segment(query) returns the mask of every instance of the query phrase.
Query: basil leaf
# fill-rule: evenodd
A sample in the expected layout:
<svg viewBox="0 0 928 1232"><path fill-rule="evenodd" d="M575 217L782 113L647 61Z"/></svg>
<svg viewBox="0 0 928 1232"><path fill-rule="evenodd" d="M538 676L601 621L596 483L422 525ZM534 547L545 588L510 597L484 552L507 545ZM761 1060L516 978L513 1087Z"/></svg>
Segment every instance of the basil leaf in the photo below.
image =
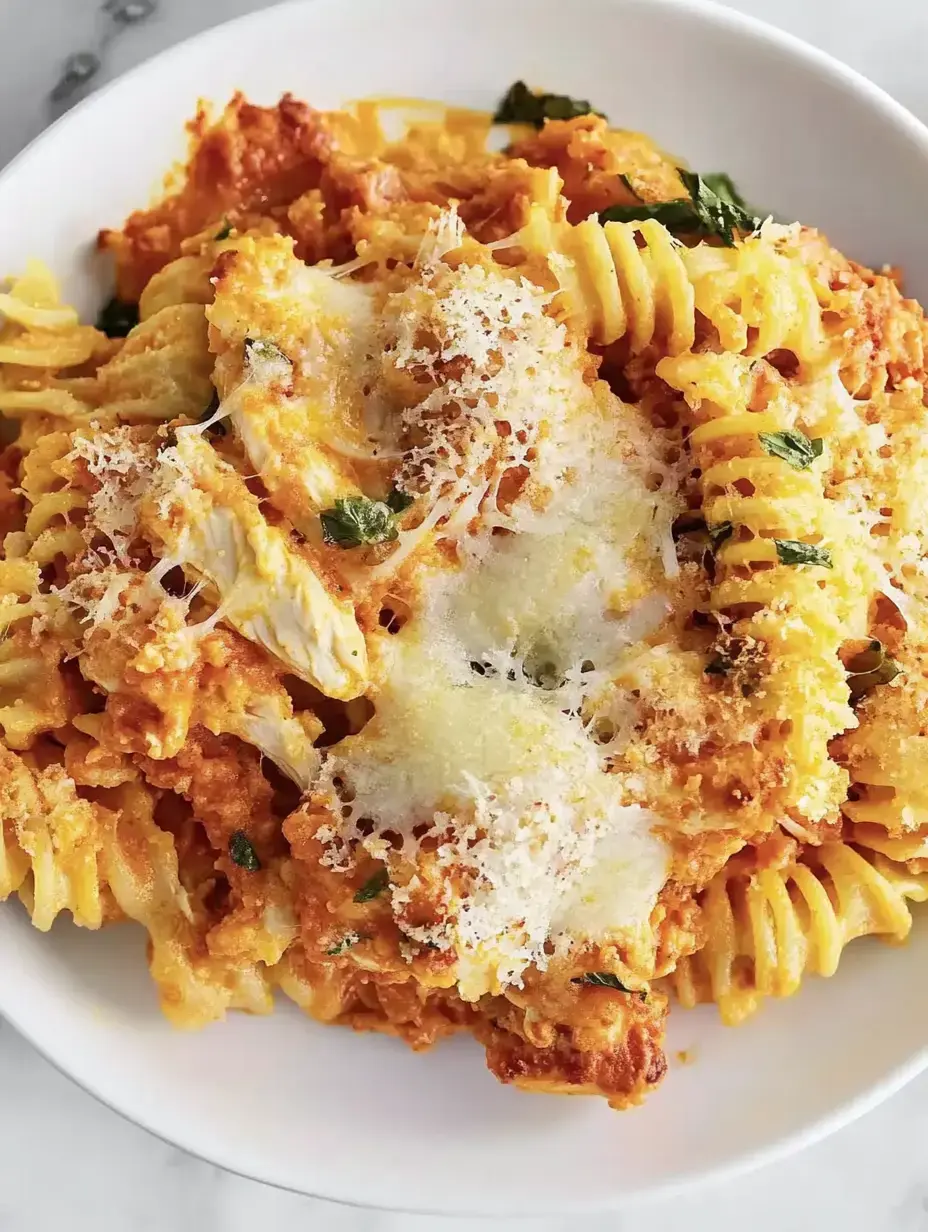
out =
<svg viewBox="0 0 928 1232"><path fill-rule="evenodd" d="M326 956L336 956L340 955L360 942L369 938L364 934L353 932L349 932L330 948L326 950Z"/></svg>
<svg viewBox="0 0 928 1232"><path fill-rule="evenodd" d="M237 830L231 836L229 842L229 855L233 862L240 867L252 872L259 871L261 867L260 861L251 842L243 831Z"/></svg>
<svg viewBox="0 0 928 1232"><path fill-rule="evenodd" d="M233 229L231 222L227 218L220 229L213 237L214 241L223 241L229 238Z"/></svg>
<svg viewBox="0 0 928 1232"><path fill-rule="evenodd" d="M616 221L621 222L642 221L652 219L660 223L672 232L696 232L698 226L692 202L682 198L668 201L646 203L641 201L630 205L613 205L600 212L598 217L600 222Z"/></svg>
<svg viewBox="0 0 928 1232"><path fill-rule="evenodd" d="M705 184L719 197L740 208L747 208L746 203L729 175L723 172L708 173L702 177Z"/></svg>
<svg viewBox="0 0 928 1232"><path fill-rule="evenodd" d="M356 903L365 903L374 899L389 886L389 874L387 868L382 868L364 883L355 894L352 900Z"/></svg>
<svg viewBox="0 0 928 1232"><path fill-rule="evenodd" d="M854 656L846 666L851 703L856 702L874 688L889 683L899 675L903 669L885 650L881 642L873 640L868 649Z"/></svg>
<svg viewBox="0 0 928 1232"><path fill-rule="evenodd" d="M590 114L605 115L595 109L588 100L575 99L570 96L531 91L523 81L517 80L509 89L499 103L493 118L494 123L526 123L540 129L546 120L566 120Z"/></svg>
<svg viewBox="0 0 928 1232"><path fill-rule="evenodd" d="M694 173L681 169L677 170L691 197L696 215L705 234L719 238L726 247L734 246L734 234L736 230L752 232L760 225L760 220L746 209L743 204L738 204L731 198L738 193L729 179L725 197L715 191L707 180ZM718 183L719 172L713 179Z"/></svg>
<svg viewBox="0 0 928 1232"><path fill-rule="evenodd" d="M599 221L639 221L650 219L657 221L671 231L717 238L726 246L733 247L736 231L753 232L761 222L744 204L731 179L723 173L715 173L705 177L678 167L678 173L690 196L663 202L647 203L641 202L630 206L614 205L599 213ZM626 187L630 187L627 177L622 177Z"/></svg>
<svg viewBox="0 0 928 1232"><path fill-rule="evenodd" d="M795 469L800 470L808 468L823 452L823 438L810 439L799 429L789 429L773 433L759 433L758 438L761 446L767 454L782 459Z"/></svg>
<svg viewBox="0 0 928 1232"><path fill-rule="evenodd" d="M631 181L628 175L619 172L618 178L626 188L637 200L641 200L639 193Z"/></svg>
<svg viewBox="0 0 928 1232"><path fill-rule="evenodd" d="M779 562L786 565L817 565L833 569L833 563L831 555L827 549L801 541L774 539Z"/></svg>
<svg viewBox="0 0 928 1232"><path fill-rule="evenodd" d="M720 547L726 540L732 536L734 528L732 522L726 521L707 528L713 551L717 552Z"/></svg>
<svg viewBox="0 0 928 1232"><path fill-rule="evenodd" d="M387 503L359 496L337 499L333 508L324 511L320 514L324 543L346 548L392 541L398 537L394 512Z"/></svg>
<svg viewBox="0 0 928 1232"><path fill-rule="evenodd" d="M733 660L729 656L719 653L709 660L704 669L705 674L710 675L725 676L734 666Z"/></svg>
<svg viewBox="0 0 928 1232"><path fill-rule="evenodd" d="M572 978L571 983L575 984L609 988L632 995L638 995L642 1001L646 999L647 994L646 990L633 990L624 985L618 977L611 973L605 972L588 972L581 976Z"/></svg>
<svg viewBox="0 0 928 1232"><path fill-rule="evenodd" d="M117 338L126 337L129 333L139 322L139 312L137 304L126 302L114 297L100 310L96 323L96 328L104 333L108 338Z"/></svg>
<svg viewBox="0 0 928 1232"><path fill-rule="evenodd" d="M396 514L400 514L404 512L414 504L415 497L398 489L394 486L388 495L385 502L392 512Z"/></svg>

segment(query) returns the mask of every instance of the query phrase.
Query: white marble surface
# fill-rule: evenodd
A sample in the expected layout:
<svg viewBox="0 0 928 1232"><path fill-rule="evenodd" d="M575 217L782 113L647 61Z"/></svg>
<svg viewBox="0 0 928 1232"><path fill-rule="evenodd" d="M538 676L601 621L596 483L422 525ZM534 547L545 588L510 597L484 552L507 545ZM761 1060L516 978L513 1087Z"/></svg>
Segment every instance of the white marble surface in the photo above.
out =
<svg viewBox="0 0 928 1232"><path fill-rule="evenodd" d="M504 1224L375 1214L304 1199L228 1175L155 1140L94 1102L44 1062L7 1027L0 1026L0 1232L254 1232L300 1232L426 1232L493 1232ZM755 1232L928 1232L928 1074L868 1117L797 1157L740 1180L585 1221L521 1222L515 1226L538 1232L626 1232L645 1221L650 1232L734 1232L748 1226ZM869 75L928 121L928 78L923 63L928 39L928 0L742 0L733 6L761 16L829 50ZM0 0L0 166L43 127L51 115L46 99L69 52L95 48L110 26L100 0ZM262 5L260 0L161 0L154 16L122 31L107 47L100 82L193 32Z"/></svg>

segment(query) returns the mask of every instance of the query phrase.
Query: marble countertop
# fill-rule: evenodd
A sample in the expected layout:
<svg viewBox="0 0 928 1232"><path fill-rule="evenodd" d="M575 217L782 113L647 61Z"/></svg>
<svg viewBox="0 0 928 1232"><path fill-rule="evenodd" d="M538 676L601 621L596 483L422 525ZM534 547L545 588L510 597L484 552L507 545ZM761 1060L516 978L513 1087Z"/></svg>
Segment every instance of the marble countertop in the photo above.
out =
<svg viewBox="0 0 928 1232"><path fill-rule="evenodd" d="M0 1025L0 1232L253 1232L299 1232L302 1228L328 1232L494 1232L502 1221L455 1221L372 1213L334 1206L277 1191L227 1174L154 1139L101 1106L61 1076L8 1027ZM685 1224L689 1232L813 1232L928 1232L928 1075L924 1076L875 1112L826 1141L785 1162L733 1182L583 1221L529 1221L505 1225L537 1232L626 1232L645 1220L650 1232L672 1232ZM15 0L0 0L0 167L75 96L194 32L265 4L265 0ZM733 0L733 7L768 19L837 55L875 80L928 121L928 80L921 55L928 42L928 0L764 0ZM79 52L97 53L101 65L88 82L54 104L49 100L69 55Z"/></svg>

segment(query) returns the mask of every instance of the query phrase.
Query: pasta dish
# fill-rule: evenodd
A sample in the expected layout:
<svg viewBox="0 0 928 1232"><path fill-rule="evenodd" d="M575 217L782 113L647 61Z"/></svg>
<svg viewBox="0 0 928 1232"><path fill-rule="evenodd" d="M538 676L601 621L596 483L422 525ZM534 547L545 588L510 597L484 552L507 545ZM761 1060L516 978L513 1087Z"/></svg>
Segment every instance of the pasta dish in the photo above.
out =
<svg viewBox="0 0 928 1232"><path fill-rule="evenodd" d="M821 233L746 203L727 174L691 172L642 134L616 129L591 103L514 84L492 115L388 99L323 113L287 95L267 109L241 98L191 121L189 162L170 176L161 199L98 237L115 266L116 290L95 326L81 323L44 265L28 261L0 295L0 899L17 896L39 930L67 912L85 929L134 920L147 931L150 973L171 1023L199 1028L235 1009L267 1014L278 990L318 1021L393 1034L417 1050L459 1031L475 1036L497 1078L534 1091L602 1094L616 1109L638 1103L663 1077L667 1007L712 1002L730 1025L836 967L845 944L865 934L900 942L928 891L928 642L928 430L925 317L890 267L874 272L838 253Z"/></svg>

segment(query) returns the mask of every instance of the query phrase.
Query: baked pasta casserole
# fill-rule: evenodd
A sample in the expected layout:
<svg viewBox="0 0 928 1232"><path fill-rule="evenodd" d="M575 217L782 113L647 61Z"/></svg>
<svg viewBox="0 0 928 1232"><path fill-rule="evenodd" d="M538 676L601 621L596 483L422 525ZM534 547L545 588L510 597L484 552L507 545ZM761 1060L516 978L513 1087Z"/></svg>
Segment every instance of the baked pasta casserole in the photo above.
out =
<svg viewBox="0 0 928 1232"><path fill-rule="evenodd" d="M689 172L644 135L616 129L589 103L513 85L493 115L384 101L323 113L288 96L266 109L236 96L217 118L203 108L190 126L191 155L158 202L98 237L115 264L116 292L95 326L81 323L44 266L27 260L0 296L0 899L17 895L39 930L65 912L86 929L131 919L147 930L149 966L166 1016L180 1027L201 1027L236 1009L267 1014L277 988L318 1021L389 1033L418 1050L460 1030L476 1036L496 1077L533 1091L601 1094L617 1109L640 1101L667 1070L661 1042L669 1003L714 1002L728 1024L836 969L845 943L866 934L902 941L928 888L928 567L928 430L925 317L891 268L875 272L841 256L816 229L776 221L744 201L727 175Z"/></svg>

